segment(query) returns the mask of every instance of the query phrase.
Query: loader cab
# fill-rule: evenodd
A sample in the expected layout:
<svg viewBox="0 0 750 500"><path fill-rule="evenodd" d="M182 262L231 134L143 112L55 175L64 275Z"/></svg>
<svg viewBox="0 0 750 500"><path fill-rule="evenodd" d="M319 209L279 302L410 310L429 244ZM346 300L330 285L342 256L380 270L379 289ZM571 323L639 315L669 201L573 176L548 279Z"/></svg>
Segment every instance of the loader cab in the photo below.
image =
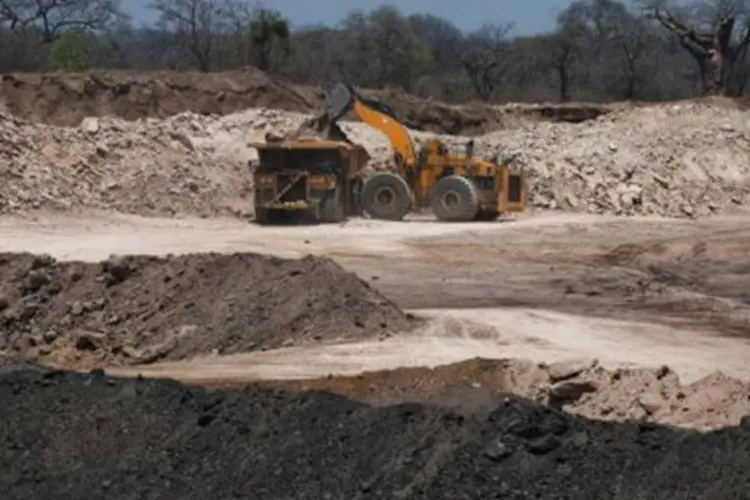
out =
<svg viewBox="0 0 750 500"><path fill-rule="evenodd" d="M465 150L467 159L468 158L473 158L474 154L475 143L474 140L471 140L466 143L466 148Z"/></svg>

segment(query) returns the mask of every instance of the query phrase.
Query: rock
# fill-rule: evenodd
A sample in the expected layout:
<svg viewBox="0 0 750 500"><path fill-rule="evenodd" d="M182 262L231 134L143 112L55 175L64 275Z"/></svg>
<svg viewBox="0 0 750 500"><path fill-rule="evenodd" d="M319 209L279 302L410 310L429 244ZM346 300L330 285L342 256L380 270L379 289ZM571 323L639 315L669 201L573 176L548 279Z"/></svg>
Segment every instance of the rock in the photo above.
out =
<svg viewBox="0 0 750 500"><path fill-rule="evenodd" d="M73 316L81 316L85 311L84 307L82 303L78 301L75 301L70 307L70 314Z"/></svg>
<svg viewBox="0 0 750 500"><path fill-rule="evenodd" d="M579 360L568 360L551 363L548 367L547 371L551 382L556 382L572 378L593 367L596 363L595 361Z"/></svg>
<svg viewBox="0 0 750 500"><path fill-rule="evenodd" d="M100 123L98 117L87 117L82 120L81 125L81 129L86 132L90 134L96 134L100 129Z"/></svg>
<svg viewBox="0 0 750 500"><path fill-rule="evenodd" d="M510 456L513 452L503 441L499 439L494 439L484 450L484 455L491 459L491 460L495 462L499 462L506 458Z"/></svg>
<svg viewBox="0 0 750 500"><path fill-rule="evenodd" d="M550 405L557 406L576 401L585 394L591 392L595 392L598 388L597 384L591 381L581 380L567 380L556 383L550 387L549 391Z"/></svg>
<svg viewBox="0 0 750 500"><path fill-rule="evenodd" d="M660 395L647 393L645 394L641 394L638 398L638 404L650 415L657 413L664 405L666 402Z"/></svg>
<svg viewBox="0 0 750 500"><path fill-rule="evenodd" d="M78 335L75 344L75 348L82 351L94 351L98 349L103 339L103 336L92 333L83 333Z"/></svg>
<svg viewBox="0 0 750 500"><path fill-rule="evenodd" d="M556 436L551 434L548 434L532 440L526 443L526 448L528 452L537 455L544 455L553 451L559 447L561 443L560 439Z"/></svg>
<svg viewBox="0 0 750 500"><path fill-rule="evenodd" d="M36 292L51 281L48 273L43 269L34 269L29 272L23 284L24 292L29 293L34 293Z"/></svg>
<svg viewBox="0 0 750 500"><path fill-rule="evenodd" d="M588 444L589 440L588 434L584 431L576 433L571 437L569 441L572 446L580 448L584 447Z"/></svg>
<svg viewBox="0 0 750 500"><path fill-rule="evenodd" d="M57 338L58 336L58 332L52 329L48 330L42 335L42 339L44 342L49 344L54 342Z"/></svg>
<svg viewBox="0 0 750 500"><path fill-rule="evenodd" d="M105 277L105 283L110 286L124 282L132 274L132 270L126 258L113 256L104 263Z"/></svg>

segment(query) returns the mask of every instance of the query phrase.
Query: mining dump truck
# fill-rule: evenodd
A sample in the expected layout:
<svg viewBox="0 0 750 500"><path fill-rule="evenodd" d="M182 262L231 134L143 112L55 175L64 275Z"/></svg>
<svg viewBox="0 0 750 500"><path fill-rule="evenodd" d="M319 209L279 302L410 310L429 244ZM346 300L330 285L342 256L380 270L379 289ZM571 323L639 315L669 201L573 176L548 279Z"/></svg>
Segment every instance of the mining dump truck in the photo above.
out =
<svg viewBox="0 0 750 500"><path fill-rule="evenodd" d="M271 140L266 142L248 144L258 151L258 163L253 174L254 188L255 221L260 224L293 223L303 222L314 223L338 223L353 215L360 215L362 211L359 196L362 184L362 170L371 157L363 147L346 141L311 139L299 139Z"/></svg>

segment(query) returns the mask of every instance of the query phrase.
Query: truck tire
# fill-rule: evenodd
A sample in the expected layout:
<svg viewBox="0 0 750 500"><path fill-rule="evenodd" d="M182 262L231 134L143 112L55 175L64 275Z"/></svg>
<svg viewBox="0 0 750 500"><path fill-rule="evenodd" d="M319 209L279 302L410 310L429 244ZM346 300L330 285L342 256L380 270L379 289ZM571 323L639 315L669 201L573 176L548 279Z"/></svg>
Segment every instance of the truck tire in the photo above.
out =
<svg viewBox="0 0 750 500"><path fill-rule="evenodd" d="M398 221L402 219L409 211L411 207L411 193L406 181L398 175L388 172L378 172L370 177L365 183L362 190L362 208L370 216L375 219Z"/></svg>
<svg viewBox="0 0 750 500"><path fill-rule="evenodd" d="M268 210L261 208L256 208L255 210L254 223L261 225L265 225L269 223Z"/></svg>
<svg viewBox="0 0 750 500"><path fill-rule="evenodd" d="M434 185L430 198L430 207L437 218L442 221L456 222L473 221L477 215L479 208L479 195L477 187L469 178L458 176L449 176L441 179Z"/></svg>
<svg viewBox="0 0 750 500"><path fill-rule="evenodd" d="M319 220L324 223L339 223L346 219L345 209L341 195L340 190L337 189L333 191L329 191L321 201L320 205Z"/></svg>

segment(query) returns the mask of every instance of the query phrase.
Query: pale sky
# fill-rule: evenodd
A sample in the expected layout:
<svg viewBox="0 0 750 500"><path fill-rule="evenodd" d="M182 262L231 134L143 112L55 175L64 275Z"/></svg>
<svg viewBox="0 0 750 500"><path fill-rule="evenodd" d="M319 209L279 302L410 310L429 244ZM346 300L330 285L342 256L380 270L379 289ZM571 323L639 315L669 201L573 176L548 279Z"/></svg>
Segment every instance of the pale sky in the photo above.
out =
<svg viewBox="0 0 750 500"><path fill-rule="evenodd" d="M460 29L471 30L480 27L486 23L500 24L511 23L515 25L514 34L519 35L533 34L553 29L557 14L573 1L569 0L506 0L501 2L485 0L399 0L390 4L398 6L403 14L428 13L450 20ZM278 10L296 26L321 23L331 25L342 19L350 10L357 9L369 10L389 2L374 0L268 0L261 4ZM156 16L147 8L154 0L125 0L121 3L133 16L136 21L150 23Z"/></svg>

